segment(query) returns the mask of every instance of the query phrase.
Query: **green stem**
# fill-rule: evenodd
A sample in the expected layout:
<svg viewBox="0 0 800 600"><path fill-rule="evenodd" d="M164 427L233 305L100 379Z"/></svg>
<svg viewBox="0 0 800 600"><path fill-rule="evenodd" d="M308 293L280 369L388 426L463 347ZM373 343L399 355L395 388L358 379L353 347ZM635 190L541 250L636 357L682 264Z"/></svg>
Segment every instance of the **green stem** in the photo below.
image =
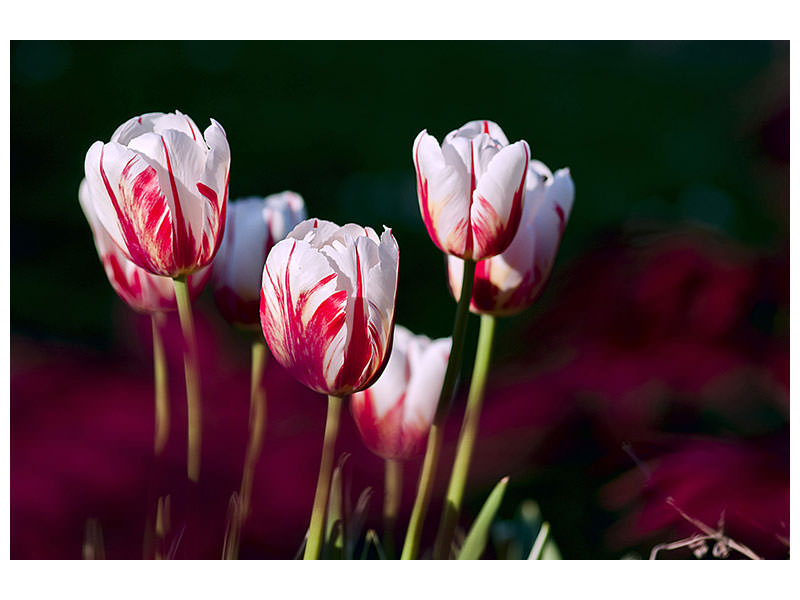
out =
<svg viewBox="0 0 800 600"><path fill-rule="evenodd" d="M401 556L403 560L415 559L418 553L422 529L429 504L439 455L441 448L444 425L462 361L463 347L472 292L476 262L464 259L461 293L456 312L453 329L452 346L433 424L430 432L414 505Z"/></svg>
<svg viewBox="0 0 800 600"><path fill-rule="evenodd" d="M266 364L267 352L266 345L263 337L259 332L253 340L251 348L251 381L250 396L249 437L245 457L239 494L231 512L229 542L226 547L223 554L226 559L237 559L238 555L242 528L249 514L255 468L262 449L266 420L266 393L262 384L264 368Z"/></svg>
<svg viewBox="0 0 800 600"><path fill-rule="evenodd" d="M386 549L387 557L391 559L395 557L395 527L401 502L403 466L401 461L390 459L385 460L385 482L383 516L384 520L384 540Z"/></svg>
<svg viewBox="0 0 800 600"><path fill-rule="evenodd" d="M166 361L161 331L165 315L161 313L155 313L151 315L153 346L154 368L155 398L155 419L154 452L157 457L161 455L168 440L169 435L170 417L167 374Z"/></svg>
<svg viewBox="0 0 800 600"><path fill-rule="evenodd" d="M178 307L179 316L184 338L184 365L186 384L188 430L187 439L187 473L190 480L196 483L199 478L201 454L202 417L196 342L194 328L191 304L185 275L173 279Z"/></svg>
<svg viewBox="0 0 800 600"><path fill-rule="evenodd" d="M457 445L456 453L446 498L434 548L434 559L449 559L451 545L461 506L470 463L477 435L486 382L489 369L496 322L496 317L482 314L478 344L466 409Z"/></svg>
<svg viewBox="0 0 800 600"><path fill-rule="evenodd" d="M304 560L315 560L319 558L323 540L324 524L328 498L335 451L335 443L338 432L340 416L343 399L335 396L328 396L328 406L322 455L318 479L313 506L308 538L304 553Z"/></svg>
<svg viewBox="0 0 800 600"><path fill-rule="evenodd" d="M242 510L241 518L242 522L248 517L255 469L262 448L267 415L266 394L262 384L264 368L266 364L267 350L263 336L259 333L256 339L252 342L251 357L251 390L249 428L250 434L247 447L240 491L240 499Z"/></svg>

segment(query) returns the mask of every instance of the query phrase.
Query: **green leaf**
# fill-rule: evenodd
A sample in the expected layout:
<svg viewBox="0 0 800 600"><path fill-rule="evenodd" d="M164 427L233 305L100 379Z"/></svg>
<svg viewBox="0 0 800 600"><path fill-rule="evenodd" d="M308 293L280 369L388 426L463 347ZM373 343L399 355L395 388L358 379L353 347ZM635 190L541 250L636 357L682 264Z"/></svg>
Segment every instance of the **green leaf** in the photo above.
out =
<svg viewBox="0 0 800 600"><path fill-rule="evenodd" d="M461 550L458 555L458 560L470 560L479 559L485 548L488 538L490 527L499 508L508 482L508 477L504 477L494 488L486 501L466 538Z"/></svg>
<svg viewBox="0 0 800 600"><path fill-rule="evenodd" d="M546 541L541 557L541 560L562 560L562 556L559 549L554 540L551 538Z"/></svg>
<svg viewBox="0 0 800 600"><path fill-rule="evenodd" d="M529 556L527 560L542 560L546 544L549 540L549 533L550 527L548 522L541 523L542 524Z"/></svg>

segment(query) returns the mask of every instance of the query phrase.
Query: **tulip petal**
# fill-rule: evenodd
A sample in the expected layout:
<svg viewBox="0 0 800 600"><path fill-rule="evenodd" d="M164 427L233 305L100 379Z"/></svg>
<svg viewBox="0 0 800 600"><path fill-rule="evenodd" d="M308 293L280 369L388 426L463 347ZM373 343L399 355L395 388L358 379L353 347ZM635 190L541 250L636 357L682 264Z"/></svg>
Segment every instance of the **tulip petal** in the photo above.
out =
<svg viewBox="0 0 800 600"><path fill-rule="evenodd" d="M339 346L345 324L345 311L347 303L347 291L338 289L338 276L324 256L305 241L288 239L275 245L267 258L262 281L261 304L261 320L266 339L275 358L297 378L306 385L322 393L329 393L329 381L342 369L333 360L332 347Z"/></svg>
<svg viewBox="0 0 800 600"><path fill-rule="evenodd" d="M155 121L165 114L157 111L152 113L147 113L137 117L133 117L118 127L109 141L116 142L125 146L133 139L145 133L149 133L153 131Z"/></svg>
<svg viewBox="0 0 800 600"><path fill-rule="evenodd" d="M445 252L463 256L469 245L469 196L470 182L467 176L468 172L461 162L459 154L446 147L441 149L435 138L423 130L417 137L414 143L413 155L417 174L417 186L420 208L426 228L431 238L438 247Z"/></svg>
<svg viewBox="0 0 800 600"><path fill-rule="evenodd" d="M157 134L162 135L169 131L174 131L181 132L193 141L199 148L202 152L206 150L206 146L199 129L192 119L178 110L174 113L168 113L154 119L152 131Z"/></svg>
<svg viewBox="0 0 800 600"><path fill-rule="evenodd" d="M198 181L194 184L197 191L209 201L203 204L203 232L204 248L208 248L210 254L209 260L214 256L223 237L226 218L231 154L226 134L221 125L215 120L211 118L211 124L204 132L204 138L209 150L207 154L203 173ZM213 246L208 242L215 240Z"/></svg>
<svg viewBox="0 0 800 600"><path fill-rule="evenodd" d="M407 385L406 396L403 409L403 421L405 429L415 429L419 432L427 432L434 418L452 344L452 338L441 339L433 341L417 336L414 342L409 345L408 355L411 377Z"/></svg>
<svg viewBox="0 0 800 600"><path fill-rule="evenodd" d="M501 149L489 163L474 192L470 215L474 244L472 258L477 261L499 254L510 244L518 228L522 214L529 152L528 143L521 141Z"/></svg>
<svg viewBox="0 0 800 600"><path fill-rule="evenodd" d="M493 139L497 141L501 146L505 146L509 145L509 141L502 129L497 123L487 120L475 120L469 122L457 130L451 132L451 136L459 132L466 137L472 138L482 134L487 134Z"/></svg>
<svg viewBox="0 0 800 600"><path fill-rule="evenodd" d="M97 216L114 241L133 262L150 272L165 275L171 275L173 262L173 247L172 224L168 201L161 189L156 170L138 154L114 142L107 144L96 142L86 155L86 174L97 211Z"/></svg>

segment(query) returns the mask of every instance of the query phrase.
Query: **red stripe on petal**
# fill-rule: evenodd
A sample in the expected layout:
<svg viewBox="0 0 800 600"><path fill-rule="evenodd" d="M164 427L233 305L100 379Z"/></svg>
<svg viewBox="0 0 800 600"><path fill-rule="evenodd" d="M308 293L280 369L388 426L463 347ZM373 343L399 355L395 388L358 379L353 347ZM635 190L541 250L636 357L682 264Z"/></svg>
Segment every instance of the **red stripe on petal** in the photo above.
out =
<svg viewBox="0 0 800 600"><path fill-rule="evenodd" d="M164 151L166 159L167 167L175 209L175 213L173 243L173 252L180 273L186 270L192 270L195 265L195 240L184 218L176 183L167 146L163 136L161 136Z"/></svg>
<svg viewBox="0 0 800 600"><path fill-rule="evenodd" d="M406 442L402 418L405 393L397 401L380 419L376 412L374 395L369 388L353 396L351 400L351 411L363 441L371 451L385 459L403 459L411 457L414 453L415 448L406 448Z"/></svg>
<svg viewBox="0 0 800 600"><path fill-rule="evenodd" d="M485 120L483 122L483 133L488 134L489 134L489 127L488 122L489 121Z"/></svg>
<svg viewBox="0 0 800 600"><path fill-rule="evenodd" d="M195 132L190 119L189 118L185 116L185 119L189 127L194 141L198 140L197 139Z"/></svg>
<svg viewBox="0 0 800 600"><path fill-rule="evenodd" d="M217 195L216 191L211 188L203 183L199 181L196 185L198 192L211 202L212 204L216 205L217 201Z"/></svg>
<svg viewBox="0 0 800 600"><path fill-rule="evenodd" d="M471 257L474 245L473 236L473 225L471 221L471 209L474 198L474 192L476 188L476 180L474 164L474 145L472 140L470 140L470 178L469 205L467 211L467 227L465 245L463 255L464 258L469 258Z"/></svg>
<svg viewBox="0 0 800 600"><path fill-rule="evenodd" d="M355 295L353 302L353 316L351 322L351 329L345 353L343 364L335 381L335 387L340 388L358 389L361 385L364 372L374 354L374 337L370 336L368 319L367 302L364 294L360 258L358 246L354 245L357 277Z"/></svg>
<svg viewBox="0 0 800 600"><path fill-rule="evenodd" d="M559 221L559 231L560 235L563 235L565 229L566 221L565 214L563 209L560 205L556 204L555 206L555 210L557 214Z"/></svg>
<svg viewBox="0 0 800 600"><path fill-rule="evenodd" d="M479 195L475 198L480 203L481 211L479 218L475 220L472 227L473 233L476 239L474 260L482 260L500 254L509 246L517 232L521 220L527 173L527 169L523 169L521 180L512 198L512 204L508 219L505 223L501 223L497 212L486 199ZM528 149L525 145L525 165L529 160Z"/></svg>
<svg viewBox="0 0 800 600"><path fill-rule="evenodd" d="M446 252L442 245L439 241L434 222L431 214L429 208L428 181L423 176L420 168L418 154L418 148L415 157L415 166L417 177L417 191L422 213L423 221L431 239L434 243L441 251Z"/></svg>
<svg viewBox="0 0 800 600"><path fill-rule="evenodd" d="M219 249L221 242L223 238L227 221L227 204L229 185L229 180L230 170L228 170L226 174L225 183L225 189L223 197L222 205L217 216L217 221L218 227L214 246L211 255L208 259L210 261L216 254ZM214 199L213 205L217 210L217 203ZM217 198L216 193L214 195L215 199Z"/></svg>

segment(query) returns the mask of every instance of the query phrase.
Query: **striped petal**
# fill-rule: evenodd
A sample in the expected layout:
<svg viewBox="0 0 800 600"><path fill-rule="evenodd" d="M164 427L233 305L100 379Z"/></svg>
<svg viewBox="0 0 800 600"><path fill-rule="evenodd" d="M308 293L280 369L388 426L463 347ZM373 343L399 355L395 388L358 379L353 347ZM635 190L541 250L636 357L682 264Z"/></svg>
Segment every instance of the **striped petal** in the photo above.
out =
<svg viewBox="0 0 800 600"><path fill-rule="evenodd" d="M86 177L95 200L98 218L119 248L137 265L155 274L170 275L174 269L172 222L168 201L159 184L157 170L138 154L119 144L97 142L90 148L86 158Z"/></svg>
<svg viewBox="0 0 800 600"><path fill-rule="evenodd" d="M480 178L474 191L470 214L474 244L472 258L477 261L499 254L510 244L518 228L522 214L525 192L525 183L530 150L526 142L522 141L503 148L491 160Z"/></svg>
<svg viewBox="0 0 800 600"><path fill-rule="evenodd" d="M417 176L417 186L420 208L426 228L432 240L443 252L462 256L467 249L469 241L469 180L467 172L457 153L449 150L446 156L435 138L422 131L415 140L413 154Z"/></svg>
<svg viewBox="0 0 800 600"><path fill-rule="evenodd" d="M288 238L274 246L267 259L262 280L261 305L261 321L266 340L275 358L301 382L320 393L328 393L330 389L332 350L337 350L337 342L345 328L347 291L337 289L338 277L323 255L306 242Z"/></svg>

